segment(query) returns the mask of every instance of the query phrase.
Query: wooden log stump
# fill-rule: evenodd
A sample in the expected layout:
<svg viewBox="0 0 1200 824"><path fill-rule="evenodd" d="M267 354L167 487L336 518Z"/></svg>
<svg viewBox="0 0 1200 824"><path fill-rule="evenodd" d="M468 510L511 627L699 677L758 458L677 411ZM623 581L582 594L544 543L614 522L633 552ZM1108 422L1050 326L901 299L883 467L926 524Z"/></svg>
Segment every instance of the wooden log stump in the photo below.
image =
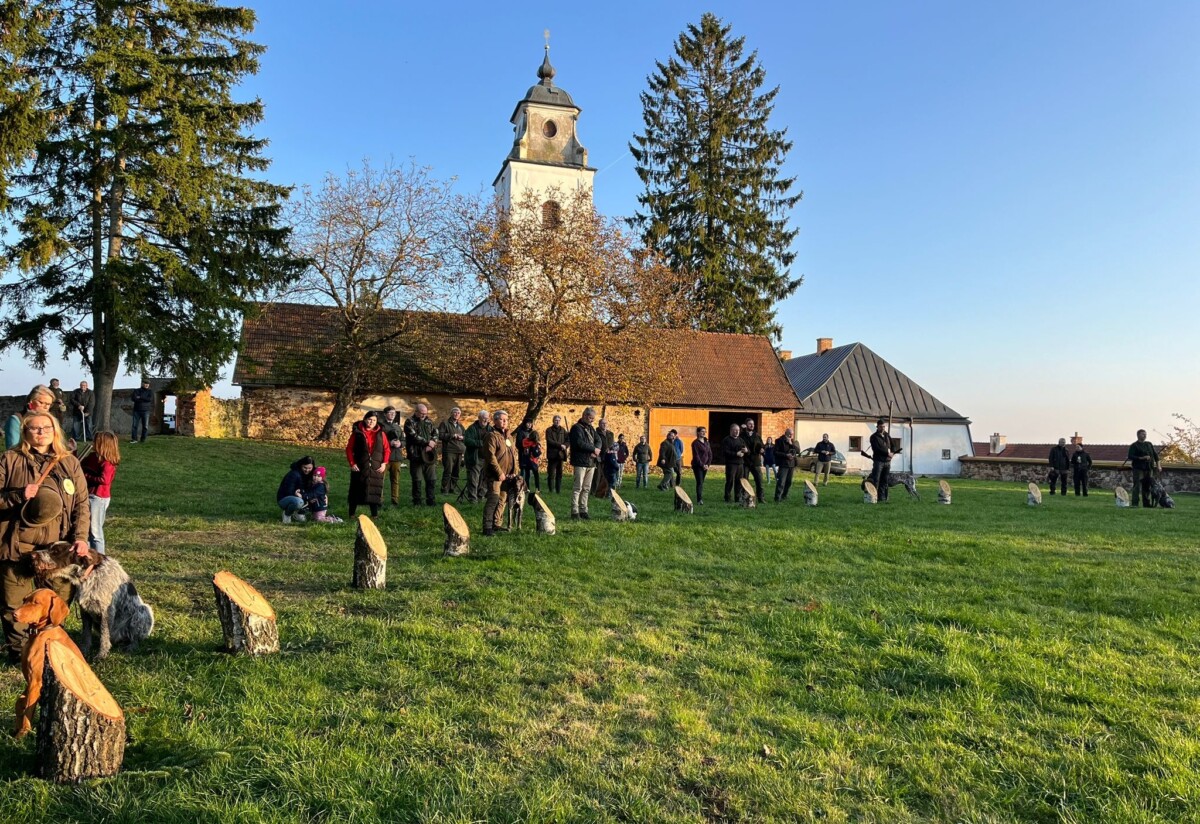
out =
<svg viewBox="0 0 1200 824"><path fill-rule="evenodd" d="M358 515L358 527L354 550L354 560L351 587L363 589L385 589L386 583L387 547L378 529L366 514Z"/></svg>
<svg viewBox="0 0 1200 824"><path fill-rule="evenodd" d="M819 496L817 488L812 482L806 479L804 482L805 486L804 499L806 505L813 507L817 506L819 501Z"/></svg>
<svg viewBox="0 0 1200 824"><path fill-rule="evenodd" d="M443 508L443 519L446 538L444 546L444 554L453 558L470 554L470 532L467 524L459 512L450 503L444 503Z"/></svg>
<svg viewBox="0 0 1200 824"><path fill-rule="evenodd" d="M1042 502L1042 494L1040 489L1037 484L1031 482L1028 484L1027 505L1032 506L1039 506Z"/></svg>
<svg viewBox="0 0 1200 824"><path fill-rule="evenodd" d="M694 506L692 501L684 489L677 484L674 488L674 510L686 514L694 514Z"/></svg>
<svg viewBox="0 0 1200 824"><path fill-rule="evenodd" d="M114 776L120 771L125 747L126 729L122 710L73 645L52 639L47 645L36 744L36 768L38 776L60 783L72 783L91 778Z"/></svg>
<svg viewBox="0 0 1200 824"><path fill-rule="evenodd" d="M950 505L950 485L945 481L937 481L937 504L943 504Z"/></svg>
<svg viewBox="0 0 1200 824"><path fill-rule="evenodd" d="M878 501L878 493L877 489L873 483L869 481L865 481L862 483L863 495L863 502L867 504L876 504Z"/></svg>
<svg viewBox="0 0 1200 824"><path fill-rule="evenodd" d="M757 504L757 498L754 486L744 477L739 479L739 502L745 508L755 508Z"/></svg>
<svg viewBox="0 0 1200 824"><path fill-rule="evenodd" d="M552 535L556 535L556 519L554 514L539 494L535 492L531 495L532 504L535 514L536 526L538 534Z"/></svg>
<svg viewBox="0 0 1200 824"><path fill-rule="evenodd" d="M631 520L631 511L629 506L619 494L614 490L610 490L611 507L614 520L620 522L625 522Z"/></svg>
<svg viewBox="0 0 1200 824"><path fill-rule="evenodd" d="M254 655L277 653L280 648L275 612L268 602L253 586L227 571L221 571L214 576L213 583L218 614L222 627L226 652Z"/></svg>
<svg viewBox="0 0 1200 824"><path fill-rule="evenodd" d="M1116 506L1119 508L1126 508L1130 506L1130 499L1127 491L1120 484L1114 488L1114 495Z"/></svg>

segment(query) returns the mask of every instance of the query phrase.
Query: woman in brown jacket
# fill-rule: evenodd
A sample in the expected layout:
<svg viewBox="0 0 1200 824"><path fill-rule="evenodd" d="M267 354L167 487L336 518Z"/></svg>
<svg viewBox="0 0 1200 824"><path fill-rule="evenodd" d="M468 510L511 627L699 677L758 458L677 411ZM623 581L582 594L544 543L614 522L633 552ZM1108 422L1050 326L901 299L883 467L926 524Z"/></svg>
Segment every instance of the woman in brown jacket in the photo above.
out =
<svg viewBox="0 0 1200 824"><path fill-rule="evenodd" d="M15 621L13 614L35 587L30 553L58 541L68 541L79 556L87 556L90 516L87 483L78 460L66 447L61 426L49 412L33 412L23 417L20 444L0 455L0 587L3 597L2 621L10 659L18 660L26 639L26 626ZM69 603L69 587L57 593Z"/></svg>

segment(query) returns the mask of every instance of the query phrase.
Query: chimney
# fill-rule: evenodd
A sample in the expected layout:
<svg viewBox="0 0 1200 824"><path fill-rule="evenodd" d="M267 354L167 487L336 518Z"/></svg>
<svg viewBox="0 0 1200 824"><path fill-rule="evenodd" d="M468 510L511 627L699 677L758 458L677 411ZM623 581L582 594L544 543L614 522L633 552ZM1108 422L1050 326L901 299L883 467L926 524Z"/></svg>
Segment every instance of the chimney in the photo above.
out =
<svg viewBox="0 0 1200 824"><path fill-rule="evenodd" d="M1006 444L1006 436L1000 435L999 433L995 433L990 437L989 450L989 455L998 455L1004 451Z"/></svg>
<svg viewBox="0 0 1200 824"><path fill-rule="evenodd" d="M791 358L792 354L791 350L784 350L780 349L779 352L779 356L780 360L785 362Z"/></svg>
<svg viewBox="0 0 1200 824"><path fill-rule="evenodd" d="M1084 443L1082 438L1076 430L1074 436L1070 440L1071 445L1075 446Z"/></svg>
<svg viewBox="0 0 1200 824"><path fill-rule="evenodd" d="M816 354L820 355L833 348L833 338L816 338L817 346Z"/></svg>

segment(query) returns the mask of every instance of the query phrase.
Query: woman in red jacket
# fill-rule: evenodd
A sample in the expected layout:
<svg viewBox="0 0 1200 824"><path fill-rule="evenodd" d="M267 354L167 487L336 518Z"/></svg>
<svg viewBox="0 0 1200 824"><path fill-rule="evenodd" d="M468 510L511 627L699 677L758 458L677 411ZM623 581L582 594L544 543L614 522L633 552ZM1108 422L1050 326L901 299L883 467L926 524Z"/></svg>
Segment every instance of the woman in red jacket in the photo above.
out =
<svg viewBox="0 0 1200 824"><path fill-rule="evenodd" d="M382 498L385 471L390 457L390 445L383 431L378 425L378 416L376 412L368 411L361 422L355 425L346 448L346 453L351 471L348 495L348 505L349 517L354 517L358 504L369 504L372 517L378 516Z"/></svg>

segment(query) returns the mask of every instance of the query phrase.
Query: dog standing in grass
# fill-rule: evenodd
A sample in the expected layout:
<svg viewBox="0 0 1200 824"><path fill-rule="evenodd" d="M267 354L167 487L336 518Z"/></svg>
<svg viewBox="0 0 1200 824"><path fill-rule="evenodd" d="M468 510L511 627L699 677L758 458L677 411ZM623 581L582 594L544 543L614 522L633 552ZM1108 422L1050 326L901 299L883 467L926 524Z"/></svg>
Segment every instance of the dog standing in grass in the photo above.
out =
<svg viewBox="0 0 1200 824"><path fill-rule="evenodd" d="M47 549L33 552L33 562L39 581L66 581L72 588L81 611L83 630L81 648L85 656L90 655L94 632L98 631L100 645L97 658L106 658L114 644L125 646L130 651L135 651L139 643L151 634L154 624L153 611L140 597L135 586L122 566L113 557L90 551L86 558L77 557L68 543L58 541Z"/></svg>
<svg viewBox="0 0 1200 824"><path fill-rule="evenodd" d="M508 493L506 503L506 511L507 525L510 531L519 531L522 525L523 513L526 504L528 488L523 478L518 477L509 482Z"/></svg>

